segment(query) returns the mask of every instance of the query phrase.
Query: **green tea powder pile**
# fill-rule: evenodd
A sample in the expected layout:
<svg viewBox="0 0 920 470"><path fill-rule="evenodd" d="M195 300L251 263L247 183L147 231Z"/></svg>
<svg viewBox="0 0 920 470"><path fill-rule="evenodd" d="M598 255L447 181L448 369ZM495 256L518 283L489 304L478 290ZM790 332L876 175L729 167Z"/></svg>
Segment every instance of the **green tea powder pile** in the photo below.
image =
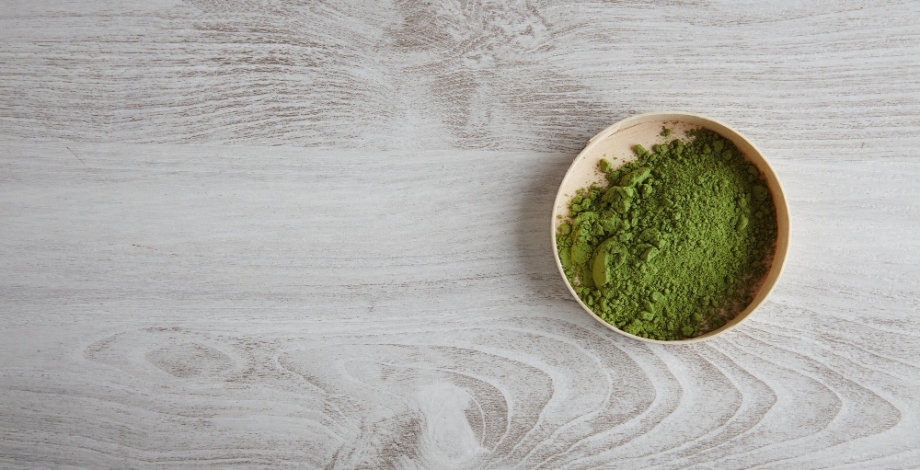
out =
<svg viewBox="0 0 920 470"><path fill-rule="evenodd" d="M657 340L675 340L695 337L721 327L751 302L771 264L777 234L776 213L770 192L759 169L747 161L732 143L711 131L700 129L687 131L686 138L655 145L649 151L638 145L633 148L638 158L615 171L608 160L601 160L599 170L605 174L608 185L595 185L579 190L569 202L570 214L557 230L557 248L564 271L579 297L602 319L628 333ZM661 135L666 138L671 132L665 128Z"/></svg>

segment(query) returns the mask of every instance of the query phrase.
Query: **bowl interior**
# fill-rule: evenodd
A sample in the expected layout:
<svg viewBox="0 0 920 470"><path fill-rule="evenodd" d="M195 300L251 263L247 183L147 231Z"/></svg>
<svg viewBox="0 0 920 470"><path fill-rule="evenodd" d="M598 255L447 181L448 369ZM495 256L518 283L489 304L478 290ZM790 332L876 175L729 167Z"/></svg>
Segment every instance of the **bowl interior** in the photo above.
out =
<svg viewBox="0 0 920 470"><path fill-rule="evenodd" d="M552 217L552 230L553 250L557 267L573 297L587 311L608 328L630 337L644 341L669 344L694 342L713 337L734 327L746 318L766 299L778 280L785 262L789 241L789 212L782 187L772 168L759 150L737 131L715 120L699 115L687 113L662 112L644 114L625 119L598 133L575 159L562 181L556 197ZM731 141L744 154L745 158L759 168L765 178L776 209L777 219L777 238L773 261L761 287L750 304L722 327L691 339L668 341L653 340L629 334L606 322L594 313L578 296L564 273L556 247L556 230L565 220L569 212L567 205L578 189L597 183L604 185L604 176L598 168L599 161L604 158L610 161L614 167L619 167L636 158L632 150L633 145L639 144L648 149L653 145L684 137L684 131L701 127L711 130ZM668 138L660 135L663 127L672 130Z"/></svg>

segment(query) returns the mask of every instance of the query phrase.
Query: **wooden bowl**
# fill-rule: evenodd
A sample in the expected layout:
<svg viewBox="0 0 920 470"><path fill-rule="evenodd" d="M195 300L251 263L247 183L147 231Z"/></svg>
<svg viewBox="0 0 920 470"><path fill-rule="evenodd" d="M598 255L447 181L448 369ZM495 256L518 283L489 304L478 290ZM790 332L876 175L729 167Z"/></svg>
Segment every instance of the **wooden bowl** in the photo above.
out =
<svg viewBox="0 0 920 470"><path fill-rule="evenodd" d="M784 265L788 249L790 234L790 218L786 200L782 187L774 171L757 147L737 131L718 121L698 114L671 112L657 112L638 115L623 120L605 129L592 138L575 159L564 177L556 196L552 217L552 231L553 251L557 267L574 299L599 322L618 333L646 342L674 344L695 342L714 337L734 328L753 313L764 301L776 285ZM618 167L636 158L632 150L633 145L639 144L646 148L673 138L665 138L660 135L663 126L672 129L672 136L683 135L683 131L700 127L711 130L734 143L748 161L755 165L764 175L776 209L777 237L773 261L761 287L750 304L722 327L697 337L681 340L666 341L650 339L630 334L605 321L591 310L579 297L566 276L558 253L556 235L558 227L564 222L569 211L568 203L578 189L587 187L594 183L606 185L603 174L598 170L599 159L605 158Z"/></svg>

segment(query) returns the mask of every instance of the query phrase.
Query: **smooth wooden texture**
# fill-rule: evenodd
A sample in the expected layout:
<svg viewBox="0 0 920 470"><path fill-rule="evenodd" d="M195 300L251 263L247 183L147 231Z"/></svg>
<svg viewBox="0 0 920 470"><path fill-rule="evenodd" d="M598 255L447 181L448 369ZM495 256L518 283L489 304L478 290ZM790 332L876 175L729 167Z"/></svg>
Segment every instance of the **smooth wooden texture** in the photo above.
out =
<svg viewBox="0 0 920 470"><path fill-rule="evenodd" d="M920 3L842 1L796 5L785 2L575 2L165 1L130 2L8 1L0 2L0 468L419 468L546 469L920 468L920 80ZM713 340L691 345L644 344L601 327L574 302L556 271L546 230L555 192L570 162L591 136L626 116L664 109L701 113L731 124L761 148L784 183L794 221L787 267L772 296L743 325Z"/></svg>
<svg viewBox="0 0 920 470"><path fill-rule="evenodd" d="M771 267L767 274L760 282L753 300L722 327L691 339L668 341L654 340L630 334L605 321L583 302L567 278L557 250L553 255L556 266L572 297L582 308L605 327L635 340L664 344L692 343L715 337L731 330L747 318L766 300L778 281L784 267L790 242L790 216L785 193L775 171L759 149L739 132L726 124L712 118L692 113L678 113L665 111L646 113L625 119L610 126L591 138L586 146L575 158L563 178L555 197L550 220L550 237L555 247L558 227L567 221L571 221L569 203L578 190L594 185L607 186L606 177L598 170L601 159L607 159L615 169L636 158L632 149L637 144L649 149L677 138L684 138L687 131L700 128L712 130L733 143L746 159L759 168L771 193L776 210L777 236ZM668 128L672 134L667 138L660 135L663 128Z"/></svg>

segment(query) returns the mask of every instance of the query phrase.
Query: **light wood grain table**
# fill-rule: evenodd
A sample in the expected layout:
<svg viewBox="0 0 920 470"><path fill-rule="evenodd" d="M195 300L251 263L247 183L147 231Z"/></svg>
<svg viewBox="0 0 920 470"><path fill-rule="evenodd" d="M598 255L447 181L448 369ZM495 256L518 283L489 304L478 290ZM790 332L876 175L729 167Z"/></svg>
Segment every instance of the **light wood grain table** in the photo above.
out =
<svg viewBox="0 0 920 470"><path fill-rule="evenodd" d="M154 1L13 1L0 2L0 468L224 468L553 469L920 468L920 2L680 2ZM793 222L788 268L767 304L740 328L714 340L687 346L641 344L597 325L570 297L553 263L548 227L553 196L570 161L595 132L628 115L656 110L694 111L720 119L748 135L772 161L788 193Z"/></svg>

